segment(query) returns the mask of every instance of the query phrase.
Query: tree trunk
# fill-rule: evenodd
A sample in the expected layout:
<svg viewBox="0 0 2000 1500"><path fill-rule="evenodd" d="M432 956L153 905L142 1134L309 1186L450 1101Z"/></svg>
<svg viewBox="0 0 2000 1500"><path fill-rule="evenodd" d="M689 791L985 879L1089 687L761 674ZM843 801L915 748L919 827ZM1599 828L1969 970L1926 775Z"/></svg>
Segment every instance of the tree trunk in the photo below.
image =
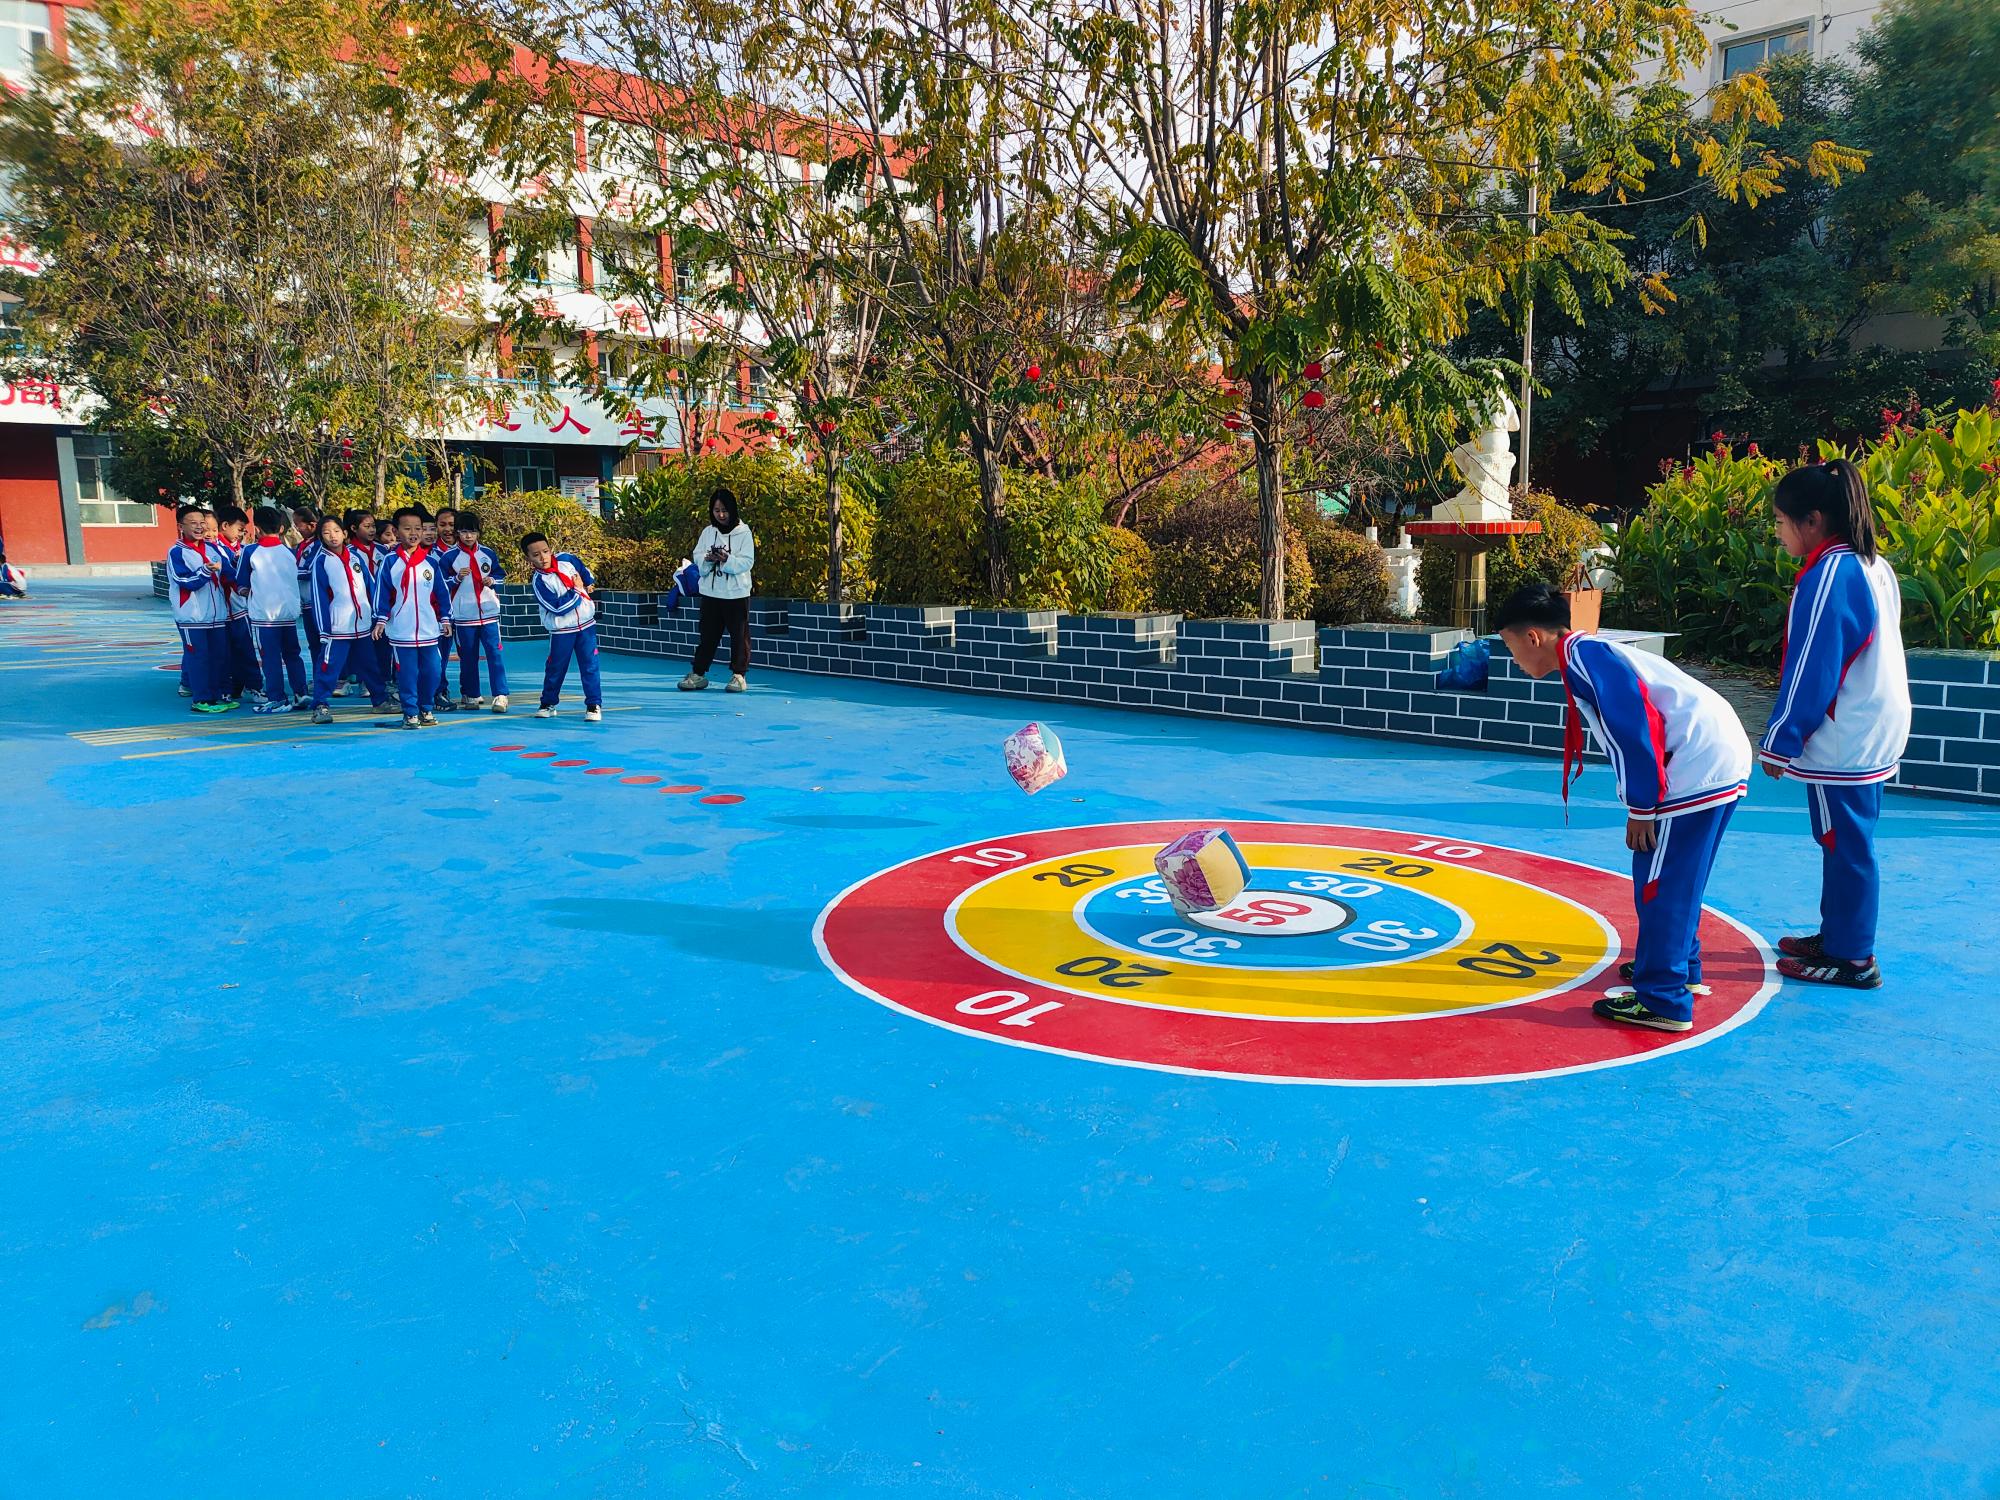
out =
<svg viewBox="0 0 2000 1500"><path fill-rule="evenodd" d="M1259 506L1259 539L1261 558L1258 615L1265 620L1285 619L1285 563L1282 477L1278 442L1277 383L1274 377L1261 373L1250 376L1248 411L1254 446Z"/></svg>
<svg viewBox="0 0 2000 1500"><path fill-rule="evenodd" d="M838 460L836 452L829 449L823 459L825 467L825 497L828 522L827 602L836 607L843 602L843 576L844 542Z"/></svg>
<svg viewBox="0 0 2000 1500"><path fill-rule="evenodd" d="M247 461L232 460L230 464L231 487L233 503L248 512L244 487L244 476L247 466Z"/></svg>
<svg viewBox="0 0 2000 1500"><path fill-rule="evenodd" d="M1011 590L1005 531L1005 499L999 453L985 437L983 425L975 421L971 426L971 444L976 465L985 524L988 591L995 607L1004 605Z"/></svg>
<svg viewBox="0 0 2000 1500"><path fill-rule="evenodd" d="M388 461L386 453L378 448L374 460L374 511L379 515L385 506L386 496L386 484Z"/></svg>

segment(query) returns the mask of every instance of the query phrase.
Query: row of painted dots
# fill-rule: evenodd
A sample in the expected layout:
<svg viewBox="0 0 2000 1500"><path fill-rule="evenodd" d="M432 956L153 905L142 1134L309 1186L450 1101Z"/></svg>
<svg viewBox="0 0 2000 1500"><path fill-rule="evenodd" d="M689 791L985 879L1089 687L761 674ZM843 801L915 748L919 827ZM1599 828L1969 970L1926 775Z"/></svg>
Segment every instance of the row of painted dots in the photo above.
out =
<svg viewBox="0 0 2000 1500"><path fill-rule="evenodd" d="M555 759L557 752L531 749L519 744L501 744L490 747L494 753L517 753L522 759L546 759L554 768L586 768L583 774L595 776L618 776L621 784L636 786L658 786L661 793L671 795L688 795L704 790L699 784L679 784L661 785L664 778L649 774L623 774L623 767L591 767L585 759ZM722 805L739 804L745 800L743 796L729 793L714 793L697 799L705 804Z"/></svg>

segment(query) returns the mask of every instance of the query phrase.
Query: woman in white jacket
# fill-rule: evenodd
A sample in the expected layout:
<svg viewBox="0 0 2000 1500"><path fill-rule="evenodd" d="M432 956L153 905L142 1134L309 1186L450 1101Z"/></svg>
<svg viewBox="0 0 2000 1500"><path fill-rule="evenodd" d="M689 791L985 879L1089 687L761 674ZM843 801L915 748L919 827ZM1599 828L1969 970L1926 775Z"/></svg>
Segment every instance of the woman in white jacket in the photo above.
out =
<svg viewBox="0 0 2000 1500"><path fill-rule="evenodd" d="M678 684L682 691L696 691L708 687L707 672L714 659L725 628L730 635L731 665L730 692L744 692L749 659L748 609L755 552L751 529L740 520L735 496L728 488L718 488L710 498L710 525L703 529L694 557L700 571L699 641L689 674Z"/></svg>

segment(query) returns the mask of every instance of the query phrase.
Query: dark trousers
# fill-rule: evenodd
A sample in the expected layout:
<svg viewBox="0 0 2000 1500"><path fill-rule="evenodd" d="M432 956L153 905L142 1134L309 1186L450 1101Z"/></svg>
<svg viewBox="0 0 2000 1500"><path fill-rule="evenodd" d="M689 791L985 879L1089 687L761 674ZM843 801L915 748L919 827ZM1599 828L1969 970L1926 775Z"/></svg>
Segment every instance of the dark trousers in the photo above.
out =
<svg viewBox="0 0 2000 1500"><path fill-rule="evenodd" d="M410 646L398 645L394 647L397 664L396 684L405 719L432 712L442 677L442 659L436 643Z"/></svg>
<svg viewBox="0 0 2000 1500"><path fill-rule="evenodd" d="M244 615L229 619L227 630L229 661L228 694L233 697L248 689L259 687L262 675L249 619Z"/></svg>
<svg viewBox="0 0 2000 1500"><path fill-rule="evenodd" d="M228 627L224 625L182 627L181 631L186 653L185 672L193 702L198 704L223 700L227 695L232 663Z"/></svg>
<svg viewBox="0 0 2000 1500"><path fill-rule="evenodd" d="M473 699L480 696L480 665L482 650L488 664L493 695L505 696L508 692L499 625L496 621L473 625L460 625L455 630L461 666L460 671L461 696Z"/></svg>
<svg viewBox="0 0 2000 1500"><path fill-rule="evenodd" d="M594 626L587 626L580 630L554 633L551 637L539 707L550 708L557 706L572 656L578 665L586 707L601 707L602 699L600 662Z"/></svg>
<svg viewBox="0 0 2000 1500"><path fill-rule="evenodd" d="M308 600L302 612L302 620L308 649L307 657L315 663L320 659L321 639L313 604Z"/></svg>
<svg viewBox="0 0 2000 1500"><path fill-rule="evenodd" d="M1874 957L1881 877L1874 839L1884 794L1881 782L1854 785L1807 783L1807 793L1813 836L1823 849L1823 883L1820 933L1825 954L1858 964Z"/></svg>
<svg viewBox="0 0 2000 1500"><path fill-rule="evenodd" d="M1655 849L1631 854L1638 929L1633 983L1639 1001L1656 1014L1692 1020L1691 984L1702 982L1699 930L1703 897L1722 839L1737 804L1732 801L1658 821Z"/></svg>
<svg viewBox="0 0 2000 1500"><path fill-rule="evenodd" d="M274 625L258 625L256 632L262 658L263 690L270 701L280 703L287 700L286 687L289 682L291 700L305 697L307 690L307 678L300 652L297 631L289 621Z"/></svg>
<svg viewBox="0 0 2000 1500"><path fill-rule="evenodd" d="M750 660L750 641L748 621L749 599L720 599L702 596L699 623L699 642L691 668L697 676L705 676L716 655L722 634L727 630L730 637L730 662L732 674L747 674Z"/></svg>
<svg viewBox="0 0 2000 1500"><path fill-rule="evenodd" d="M374 641L366 638L325 637L317 657L313 689L314 707L328 707L335 682L350 669L359 677L373 704L379 709L387 704L387 687L380 673Z"/></svg>

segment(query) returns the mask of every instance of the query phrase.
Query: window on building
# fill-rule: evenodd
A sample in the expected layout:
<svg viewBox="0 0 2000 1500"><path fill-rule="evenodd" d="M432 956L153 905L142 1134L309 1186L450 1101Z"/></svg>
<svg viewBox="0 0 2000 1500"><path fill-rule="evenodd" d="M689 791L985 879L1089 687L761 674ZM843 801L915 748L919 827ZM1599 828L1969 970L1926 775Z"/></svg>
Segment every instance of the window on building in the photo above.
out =
<svg viewBox="0 0 2000 1500"><path fill-rule="evenodd" d="M607 385L622 386L629 383L634 365L634 350L630 342L600 337L597 350L597 370L599 379Z"/></svg>
<svg viewBox="0 0 2000 1500"><path fill-rule="evenodd" d="M32 71L36 56L51 46L50 9L46 4L29 3L25 0L0 0L0 72L26 78Z"/></svg>
<svg viewBox="0 0 2000 1500"><path fill-rule="evenodd" d="M154 526L157 514L154 505L130 501L116 490L109 479L109 466L115 452L114 439L105 436L80 434L73 439L77 473L80 523L86 526Z"/></svg>
<svg viewBox="0 0 2000 1500"><path fill-rule="evenodd" d="M0 294L0 356L18 355L25 349L25 334L22 321L22 303L18 297Z"/></svg>
<svg viewBox="0 0 2000 1500"><path fill-rule="evenodd" d="M693 268L687 262L676 260L675 265L675 296L677 301L687 301L693 298L697 290L696 277Z"/></svg>
<svg viewBox="0 0 2000 1500"><path fill-rule="evenodd" d="M556 489L557 485L552 448L509 447L503 450L503 490L512 493Z"/></svg>
<svg viewBox="0 0 2000 1500"><path fill-rule="evenodd" d="M1783 31L1728 43L1721 47L1722 77L1727 80L1763 67L1774 58L1791 53L1802 53L1809 50L1809 34L1807 26L1802 24Z"/></svg>
<svg viewBox="0 0 2000 1500"><path fill-rule="evenodd" d="M642 234L599 227L593 234L592 253L594 279L599 290L608 295L619 295L636 283L658 284L658 260L656 242Z"/></svg>

